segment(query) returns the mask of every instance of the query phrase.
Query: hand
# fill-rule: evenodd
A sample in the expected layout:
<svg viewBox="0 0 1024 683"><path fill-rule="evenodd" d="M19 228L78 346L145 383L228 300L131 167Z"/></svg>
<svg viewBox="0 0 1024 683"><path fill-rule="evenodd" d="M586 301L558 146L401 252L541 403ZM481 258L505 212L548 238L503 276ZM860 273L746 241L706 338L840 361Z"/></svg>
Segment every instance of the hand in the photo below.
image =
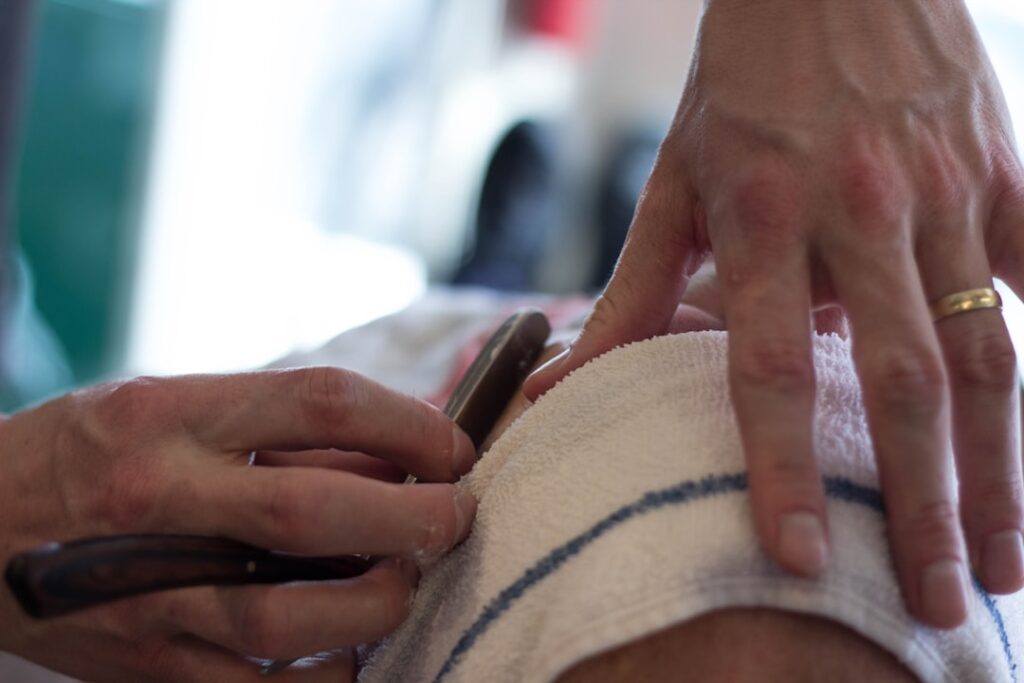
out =
<svg viewBox="0 0 1024 683"><path fill-rule="evenodd" d="M359 553L404 558L427 558L441 554L466 535L477 504L467 493L456 497L452 484L429 483L406 486L391 482L411 472L428 481L452 481L471 467L476 453L471 441L437 409L343 370L318 368L242 375L133 380L71 394L0 422L0 561L48 542L126 533L176 533L228 537L270 549L319 556ZM95 681L260 681L258 665L246 658L295 658L378 639L396 628L407 614L417 570L409 559L393 559L349 581L230 587L197 587L142 596L52 620L33 621L22 613L5 587L0 592L0 648L71 675ZM274 675L282 681L352 680L353 659L343 652Z"/></svg>
<svg viewBox="0 0 1024 683"><path fill-rule="evenodd" d="M1004 322L996 309L971 312L932 322L927 303L959 290L989 286L995 274L1024 296L1024 182L1003 97L967 12L960 0L774 0L708 0L687 86L640 203L616 271L571 350L530 379L526 391L535 396L589 359L617 345L663 333L690 276L710 248L717 264L729 337L729 380L746 456L758 534L768 554L792 572L815 576L828 561L824 495L811 444L814 379L810 340L812 307L837 301L846 312L886 503L893 556L909 611L930 626L954 627L966 619L969 562L990 592L1011 593L1024 585L1022 486L1015 357Z"/></svg>

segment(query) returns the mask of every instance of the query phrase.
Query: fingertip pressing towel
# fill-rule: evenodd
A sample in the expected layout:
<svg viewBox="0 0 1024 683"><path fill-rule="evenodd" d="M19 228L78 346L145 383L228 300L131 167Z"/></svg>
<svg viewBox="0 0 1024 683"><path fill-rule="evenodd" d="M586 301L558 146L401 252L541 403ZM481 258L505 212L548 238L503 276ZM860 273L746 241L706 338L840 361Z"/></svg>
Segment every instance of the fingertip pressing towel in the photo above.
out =
<svg viewBox="0 0 1024 683"><path fill-rule="evenodd" d="M847 343L834 335L815 339L817 394L815 441L827 492L832 551L829 568L818 581L784 576L761 553L753 531L742 453L726 385L726 335L721 332L700 332L653 339L617 349L586 365L550 391L508 429L464 480L481 502L470 538L424 575L409 620L376 650L359 678L363 682L550 681L582 659L716 609L745 606L771 607L820 615L844 624L890 651L926 682L959 681L992 683L1018 680L1024 640L1024 600L1020 596L994 597L975 587L968 624L948 633L919 626L906 615L890 562L875 468Z"/></svg>

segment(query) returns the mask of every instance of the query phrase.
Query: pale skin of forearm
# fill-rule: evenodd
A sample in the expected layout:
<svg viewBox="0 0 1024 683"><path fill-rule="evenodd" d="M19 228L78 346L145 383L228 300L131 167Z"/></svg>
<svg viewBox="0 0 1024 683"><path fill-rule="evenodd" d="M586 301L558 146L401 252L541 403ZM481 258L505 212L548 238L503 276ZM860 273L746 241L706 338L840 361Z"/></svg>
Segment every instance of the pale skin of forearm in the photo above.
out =
<svg viewBox="0 0 1024 683"><path fill-rule="evenodd" d="M963 89L982 79L985 91L995 84L995 78L967 10L960 0L901 1L865 0L853 3L830 0L707 0L697 60L691 77L699 80L712 104L736 122L751 121L751 129L763 136L765 124L775 120L780 144L800 147L800 137L793 128L795 122L813 129L832 131L827 118L836 114L855 121L864 120L849 106L852 102L862 109L898 115L893 125L911 125L900 121L909 110L922 114L941 112L942 105L958 101ZM750 75L774 71L774 78L764 81ZM732 88L732 79L742 79L743 89ZM974 128L966 136L974 138Z"/></svg>

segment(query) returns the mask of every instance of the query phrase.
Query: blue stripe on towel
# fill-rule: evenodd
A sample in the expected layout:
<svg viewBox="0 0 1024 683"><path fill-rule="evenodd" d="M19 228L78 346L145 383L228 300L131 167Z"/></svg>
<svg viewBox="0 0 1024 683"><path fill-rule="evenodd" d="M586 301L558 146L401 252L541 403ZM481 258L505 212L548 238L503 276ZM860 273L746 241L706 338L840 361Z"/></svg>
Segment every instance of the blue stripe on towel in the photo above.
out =
<svg viewBox="0 0 1024 683"><path fill-rule="evenodd" d="M1018 666L1013 656L1010 643L1005 628L1002 616L993 598L981 585L975 577L974 584L975 588L994 621L1005 653L1007 658L1012 680L1016 683L1018 680Z"/></svg>
<svg viewBox="0 0 1024 683"><path fill-rule="evenodd" d="M647 493L638 500L613 512L586 531L554 550L531 567L518 579L502 591L489 603L471 626L463 633L435 678L433 683L438 683L448 675L491 625L533 586L560 568L564 563L607 532L630 519L667 506L681 505L718 495L745 491L748 485L746 473L710 476L694 481L686 481L668 488ZM828 497L850 503L862 505L884 514L884 501L878 490L863 486L841 477L823 477L825 492ZM1017 669L1001 614L994 599L976 582L975 587L992 618L1001 641L1013 681L1017 681Z"/></svg>
<svg viewBox="0 0 1024 683"><path fill-rule="evenodd" d="M847 479L839 477L824 477L825 492L827 496L847 502L863 505L884 514L885 510L883 498L878 490L855 484ZM976 577L972 577L974 587L987 610L992 618L1006 657L1012 680L1016 683L1018 679L1018 666L1013 655L1003 619L994 599L981 585Z"/></svg>

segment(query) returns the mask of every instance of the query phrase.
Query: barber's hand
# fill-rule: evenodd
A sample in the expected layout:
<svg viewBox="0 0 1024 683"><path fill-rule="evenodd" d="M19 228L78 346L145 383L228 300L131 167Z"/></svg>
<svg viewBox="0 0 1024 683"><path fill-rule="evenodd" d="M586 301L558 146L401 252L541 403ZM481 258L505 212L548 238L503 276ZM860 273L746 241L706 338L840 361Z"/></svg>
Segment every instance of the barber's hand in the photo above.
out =
<svg viewBox="0 0 1024 683"><path fill-rule="evenodd" d="M395 629L407 614L417 573L412 560L439 556L467 534L477 503L467 494L456 496L452 484L428 483L406 486L389 481L408 471L429 482L452 481L470 468L476 455L471 441L437 409L343 370L318 368L239 375L132 380L69 395L0 422L0 567L15 554L48 542L112 534L165 533L228 537L270 549L319 556L361 554L395 557L360 577L342 581L232 587L198 587L142 596L54 619L33 622L21 612L6 587L0 588L0 648L89 681L261 681L258 665L246 658L295 658L375 640ZM344 652L275 674L275 681L350 681L354 664Z"/></svg>
<svg viewBox="0 0 1024 683"><path fill-rule="evenodd" d="M886 503L893 554L906 604L926 624L951 628L966 619L970 566L993 593L1014 592L1024 584L1022 489L1015 358L1003 319L997 310L970 311L932 323L927 304L951 293L990 285L995 274L1024 296L1024 181L1003 96L966 10L960 0L708 0L687 87L639 205L617 270L570 351L531 378L526 391L535 396L589 359L617 345L664 332L693 270L710 248L717 264L729 337L731 390L746 454L758 533L767 552L788 570L814 576L827 560L825 504L812 446L814 379L810 340L812 307L837 300L846 311Z"/></svg>

